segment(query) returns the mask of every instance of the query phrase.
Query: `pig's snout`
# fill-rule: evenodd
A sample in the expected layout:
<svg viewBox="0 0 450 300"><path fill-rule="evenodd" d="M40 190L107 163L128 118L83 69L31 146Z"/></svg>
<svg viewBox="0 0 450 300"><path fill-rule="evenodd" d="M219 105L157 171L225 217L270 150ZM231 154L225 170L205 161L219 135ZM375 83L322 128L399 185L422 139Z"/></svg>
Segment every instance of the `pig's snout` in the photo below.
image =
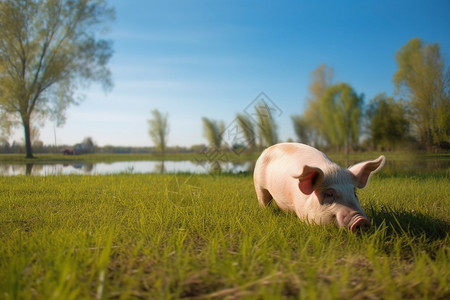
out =
<svg viewBox="0 0 450 300"><path fill-rule="evenodd" d="M362 216L358 215L354 218L354 219L350 227L351 232L355 233L358 229L362 229L364 230L368 229L371 225L368 219Z"/></svg>

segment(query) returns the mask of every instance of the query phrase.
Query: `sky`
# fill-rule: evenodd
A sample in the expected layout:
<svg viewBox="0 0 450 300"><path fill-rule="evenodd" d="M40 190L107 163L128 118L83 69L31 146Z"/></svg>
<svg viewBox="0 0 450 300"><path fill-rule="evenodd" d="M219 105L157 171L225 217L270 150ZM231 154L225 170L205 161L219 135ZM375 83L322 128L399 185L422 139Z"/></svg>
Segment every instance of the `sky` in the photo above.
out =
<svg viewBox="0 0 450 300"><path fill-rule="evenodd" d="M276 118L280 142L295 137L291 116L301 114L305 108L311 72L323 63L334 69L333 83L345 82L351 85L358 94L364 94L365 103L381 92L394 96L393 76L397 69L395 53L412 38L417 37L428 43L438 43L448 66L450 57L450 1L379 1L307 1L303 0L291 1L179 0L156 1L150 0L110 0L110 5L116 8L116 19L105 37L113 41L114 54L109 64L114 83L113 89L105 93L99 85L93 84L79 92L85 98L79 105L68 107L66 123L60 129L48 120L39 137L46 145L70 145L80 142L86 137L91 137L97 145L133 146L146 147L154 145L148 133L148 121L154 108L168 115L170 131L168 138L168 146L188 146L208 143L203 135L202 116L222 121L227 125L232 123L237 113L244 113L259 95L266 95L278 109Z"/></svg>

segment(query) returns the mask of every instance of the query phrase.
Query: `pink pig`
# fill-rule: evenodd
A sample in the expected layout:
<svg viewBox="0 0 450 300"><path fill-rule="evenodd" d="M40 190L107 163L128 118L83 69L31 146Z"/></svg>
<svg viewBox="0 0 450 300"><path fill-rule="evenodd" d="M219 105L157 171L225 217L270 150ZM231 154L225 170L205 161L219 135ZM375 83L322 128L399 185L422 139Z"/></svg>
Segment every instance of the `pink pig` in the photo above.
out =
<svg viewBox="0 0 450 300"><path fill-rule="evenodd" d="M382 168L386 157L381 156L375 160L362 162L345 169L330 160L325 154L310 146L298 143L280 143L266 149L257 160L254 171L254 183L259 204L266 207L273 198L281 210L294 210L301 220L311 221L317 224L327 224L334 223L341 227L349 228L353 233L359 228L370 228L370 223L360 206L356 193L356 188L364 188L372 173Z"/></svg>

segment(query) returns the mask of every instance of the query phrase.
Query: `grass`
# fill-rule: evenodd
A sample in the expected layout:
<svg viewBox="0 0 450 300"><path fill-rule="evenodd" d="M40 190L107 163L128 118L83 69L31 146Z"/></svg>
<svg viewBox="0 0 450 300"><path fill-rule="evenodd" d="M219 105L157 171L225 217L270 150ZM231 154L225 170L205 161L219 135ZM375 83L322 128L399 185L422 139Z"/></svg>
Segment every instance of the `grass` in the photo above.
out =
<svg viewBox="0 0 450 300"><path fill-rule="evenodd" d="M123 174L99 176L0 177L0 297L4 299L229 299L448 299L450 295L449 225L450 221L450 188L448 176L429 175L421 177L395 176L374 176L367 188L359 192L362 206L374 226L368 231L355 234L329 226L309 225L300 221L294 214L282 212L275 207L264 209L258 206L250 176L246 175L142 175Z"/></svg>

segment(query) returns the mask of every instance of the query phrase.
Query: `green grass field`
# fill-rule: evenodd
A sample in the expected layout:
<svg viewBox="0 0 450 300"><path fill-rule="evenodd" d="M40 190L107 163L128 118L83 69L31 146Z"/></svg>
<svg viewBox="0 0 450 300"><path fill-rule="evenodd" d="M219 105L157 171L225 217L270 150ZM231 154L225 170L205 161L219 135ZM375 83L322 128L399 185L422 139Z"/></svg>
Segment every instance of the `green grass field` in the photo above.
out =
<svg viewBox="0 0 450 300"><path fill-rule="evenodd" d="M374 226L368 231L355 234L329 226L309 225L300 221L294 214L282 212L275 207L263 209L257 205L251 175L138 175L128 174L101 176L0 177L0 299L287 299L449 299L450 295L450 183L448 173L417 176L382 174L374 175L367 188L359 192L362 206Z"/></svg>

